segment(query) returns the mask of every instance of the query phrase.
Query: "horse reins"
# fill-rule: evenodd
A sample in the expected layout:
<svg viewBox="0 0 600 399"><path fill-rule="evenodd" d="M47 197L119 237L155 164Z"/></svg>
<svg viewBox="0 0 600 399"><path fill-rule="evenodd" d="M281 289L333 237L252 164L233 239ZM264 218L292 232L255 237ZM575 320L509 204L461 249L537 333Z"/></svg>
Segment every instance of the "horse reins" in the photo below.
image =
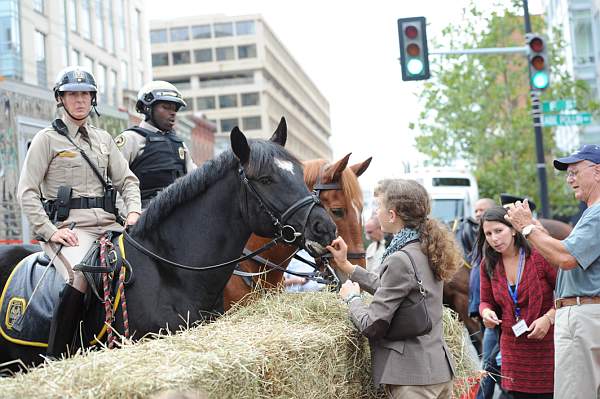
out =
<svg viewBox="0 0 600 399"><path fill-rule="evenodd" d="M292 225L285 224L288 218L305 206L309 207L302 226L305 230L309 215L313 208L320 203L319 198L313 193L297 201L288 208L282 215L280 219L275 216L265 201L246 176L244 168L240 165L238 171L243 186L253 193L259 203L260 208L264 210L270 217L278 231L276 237L255 251L237 258L233 260L213 265L201 267L182 264L165 258L153 252L134 239L131 235L124 231L124 238L137 249L146 255L161 262L177 268L192 271L201 271L218 269L233 265L253 257L269 249L281 241L288 243L293 243L303 234L296 231Z"/></svg>

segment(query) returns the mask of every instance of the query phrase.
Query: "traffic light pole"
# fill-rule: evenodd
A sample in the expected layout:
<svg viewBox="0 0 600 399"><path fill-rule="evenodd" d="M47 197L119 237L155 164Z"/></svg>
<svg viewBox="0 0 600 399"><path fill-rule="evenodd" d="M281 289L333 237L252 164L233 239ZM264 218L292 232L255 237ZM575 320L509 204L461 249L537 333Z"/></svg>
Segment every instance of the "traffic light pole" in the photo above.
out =
<svg viewBox="0 0 600 399"><path fill-rule="evenodd" d="M539 191L541 203L541 217L547 218L551 217L549 206L547 181L546 166L543 145L543 133L541 121L541 117L539 95L539 91L534 89L532 85L531 72L529 78L532 109L533 125L535 134L536 154L537 161L536 165L537 169L539 184ZM523 0L525 28L525 33L531 33L531 25L528 7L528 0Z"/></svg>

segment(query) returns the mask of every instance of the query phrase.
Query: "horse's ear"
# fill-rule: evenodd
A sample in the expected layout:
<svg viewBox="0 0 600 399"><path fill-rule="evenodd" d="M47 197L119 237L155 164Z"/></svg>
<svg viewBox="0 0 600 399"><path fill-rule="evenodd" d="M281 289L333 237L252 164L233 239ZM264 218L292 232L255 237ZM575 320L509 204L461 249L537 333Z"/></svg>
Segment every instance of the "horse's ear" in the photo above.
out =
<svg viewBox="0 0 600 399"><path fill-rule="evenodd" d="M328 182L335 182L339 181L343 171L347 166L351 153L349 153L341 159L334 163L330 165L325 169L323 174L324 176L324 180Z"/></svg>
<svg viewBox="0 0 600 399"><path fill-rule="evenodd" d="M232 149L235 155L238 159L243 166L248 163L250 152L250 148L247 140L244 134L240 130L236 125L231 132L230 136Z"/></svg>
<svg viewBox="0 0 600 399"><path fill-rule="evenodd" d="M286 121L284 117L282 117L279 124L277 128L270 139L270 141L272 141L282 146L283 147L285 147L286 142L287 138L287 125Z"/></svg>
<svg viewBox="0 0 600 399"><path fill-rule="evenodd" d="M357 177L361 176L367 169L371 163L372 157L370 157L361 163L355 164L350 166L349 168L354 172Z"/></svg>

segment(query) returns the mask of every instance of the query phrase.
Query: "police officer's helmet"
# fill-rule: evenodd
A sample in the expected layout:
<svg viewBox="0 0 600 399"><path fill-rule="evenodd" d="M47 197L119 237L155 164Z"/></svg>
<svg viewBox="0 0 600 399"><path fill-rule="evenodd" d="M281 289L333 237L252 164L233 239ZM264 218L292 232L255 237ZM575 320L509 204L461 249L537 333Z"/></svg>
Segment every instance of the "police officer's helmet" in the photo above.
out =
<svg viewBox="0 0 600 399"><path fill-rule="evenodd" d="M141 88L138 93L136 105L136 111L143 114L148 115L150 112L153 104L159 101L172 102L177 104L177 111L182 107L186 107L187 105L183 99L181 94L174 85L165 81L152 81Z"/></svg>
<svg viewBox="0 0 600 399"><path fill-rule="evenodd" d="M54 95L56 99L65 92L72 92L77 91L92 92L93 104L95 101L97 91L97 87L95 79L91 72L86 71L85 69L79 66L70 66L60 71L57 76L54 88Z"/></svg>

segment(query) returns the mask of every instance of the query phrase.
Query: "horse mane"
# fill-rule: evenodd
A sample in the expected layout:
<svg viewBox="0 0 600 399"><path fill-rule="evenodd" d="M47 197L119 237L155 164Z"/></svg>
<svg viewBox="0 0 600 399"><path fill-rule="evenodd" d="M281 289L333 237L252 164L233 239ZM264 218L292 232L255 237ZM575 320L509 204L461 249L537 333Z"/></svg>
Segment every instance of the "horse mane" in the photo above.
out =
<svg viewBox="0 0 600 399"><path fill-rule="evenodd" d="M164 219L174 212L179 206L188 202L201 195L217 182L224 178L232 169L237 169L239 162L230 148L215 158L209 160L183 177L179 178L173 183L161 191L151 202L132 229L132 234L139 234L143 236L152 232L158 228ZM275 158L299 165L300 163L297 159L281 146L267 140L257 140L249 139L248 143L250 147L250 157L248 163L245 167L246 175L252 177L272 164Z"/></svg>
<svg viewBox="0 0 600 399"><path fill-rule="evenodd" d="M340 182L342 190L346 199L350 201L356 207L359 212L361 212L363 208L363 198L357 176L355 174L350 168L346 167L343 171L341 177ZM308 187L313 187L316 183L318 177L323 169L330 164L324 159L316 159L303 162L305 181Z"/></svg>

